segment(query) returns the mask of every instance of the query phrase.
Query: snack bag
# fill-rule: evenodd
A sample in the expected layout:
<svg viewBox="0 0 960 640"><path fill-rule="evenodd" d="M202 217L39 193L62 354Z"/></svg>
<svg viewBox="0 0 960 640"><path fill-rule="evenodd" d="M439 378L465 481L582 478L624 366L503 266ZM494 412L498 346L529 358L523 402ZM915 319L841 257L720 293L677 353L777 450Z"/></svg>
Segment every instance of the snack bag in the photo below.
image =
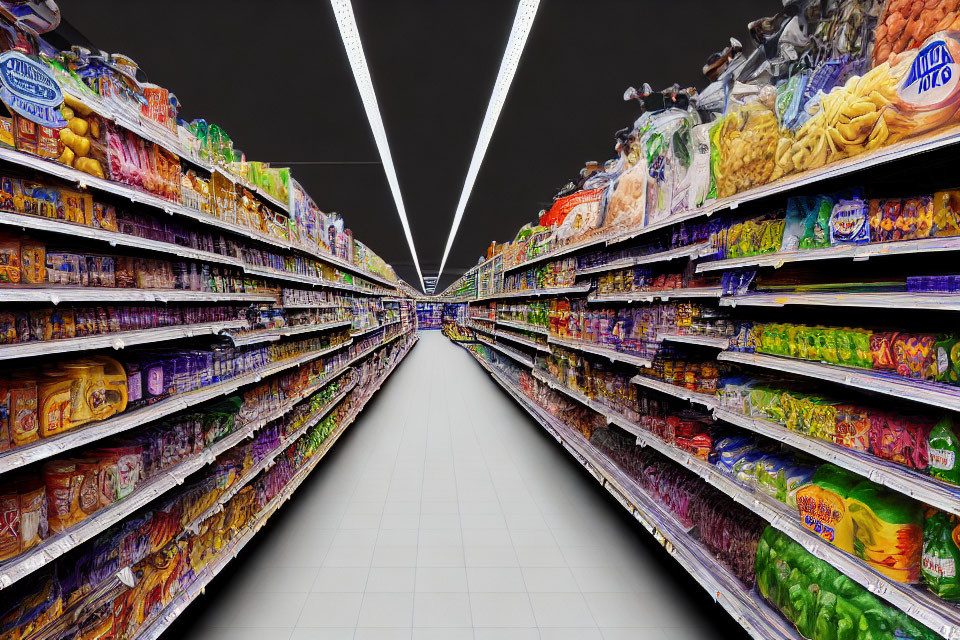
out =
<svg viewBox="0 0 960 640"><path fill-rule="evenodd" d="M850 200L839 200L832 210L829 225L831 244L864 244L870 242L870 227L868 219L868 207L865 201L859 198Z"/></svg>
<svg viewBox="0 0 960 640"><path fill-rule="evenodd" d="M960 339L955 335L949 334L938 338L934 344L936 365L935 380L939 382L954 384L960 383Z"/></svg>
<svg viewBox="0 0 960 640"><path fill-rule="evenodd" d="M845 405L838 408L835 419L834 435L836 444L858 451L865 452L869 450L870 442L870 431L871 423L870 416L866 411L853 406Z"/></svg>
<svg viewBox="0 0 960 640"><path fill-rule="evenodd" d="M849 510L854 523L855 536L854 553L878 571L899 582L906 583L920 582L920 564L923 546L923 518L919 503L907 497L879 486L869 481L863 481L852 490L848 499Z"/></svg>
<svg viewBox="0 0 960 640"><path fill-rule="evenodd" d="M640 153L632 153L628 156L628 160L636 156L635 161L623 172L615 183L608 203L605 220L605 227L643 227L646 223L645 211L647 166L645 157Z"/></svg>
<svg viewBox="0 0 960 640"><path fill-rule="evenodd" d="M796 493L796 501L803 526L834 545L850 553L854 553L854 525L847 504L847 498L858 482L857 477L842 469L830 464L823 464L813 475L809 484L798 489Z"/></svg>
<svg viewBox="0 0 960 640"><path fill-rule="evenodd" d="M871 415L870 446L871 453L880 458L898 463L920 471L926 470L929 463L928 446L929 434L934 424L925 417L910 417L891 414L876 413Z"/></svg>
<svg viewBox="0 0 960 640"><path fill-rule="evenodd" d="M692 160L687 175L689 186L688 195L685 208L690 210L700 207L707 201L716 198L716 187L711 168L711 148L710 135L715 123L695 125L690 133L692 150Z"/></svg>
<svg viewBox="0 0 960 640"><path fill-rule="evenodd" d="M895 332L878 332L872 334L869 342L872 361L874 369L883 370L892 370L896 369L896 360L893 349L894 343L899 334Z"/></svg>
<svg viewBox="0 0 960 640"><path fill-rule="evenodd" d="M934 229L933 235L937 237L947 237L960 235L960 189L936 192L933 198L934 220L933 219Z"/></svg>
<svg viewBox="0 0 960 640"><path fill-rule="evenodd" d="M956 571L960 565L960 520L957 516L933 509L928 509L923 529L922 572L923 580L931 591L944 600L960 601L960 578Z"/></svg>
<svg viewBox="0 0 960 640"><path fill-rule="evenodd" d="M929 472L931 476L940 480L954 484L960 484L960 463L958 463L958 454L960 454L960 437L951 417L947 415L938 422L929 433L928 440Z"/></svg>
<svg viewBox="0 0 960 640"><path fill-rule="evenodd" d="M790 251L823 248L830 245L830 220L833 207L833 200L828 196L818 196L814 197L793 197L788 199L784 232L780 251Z"/></svg>
<svg viewBox="0 0 960 640"><path fill-rule="evenodd" d="M775 154L780 139L778 122L775 112L758 100L744 105L728 114L721 120L722 124L717 136L719 157L715 173L719 197L727 197L744 190L769 182L775 167Z"/></svg>
<svg viewBox="0 0 960 640"><path fill-rule="evenodd" d="M897 374L904 377L931 380L935 378L937 370L936 355L935 348L936 338L928 334L899 334L893 344L893 350L895 361L895 366Z"/></svg>

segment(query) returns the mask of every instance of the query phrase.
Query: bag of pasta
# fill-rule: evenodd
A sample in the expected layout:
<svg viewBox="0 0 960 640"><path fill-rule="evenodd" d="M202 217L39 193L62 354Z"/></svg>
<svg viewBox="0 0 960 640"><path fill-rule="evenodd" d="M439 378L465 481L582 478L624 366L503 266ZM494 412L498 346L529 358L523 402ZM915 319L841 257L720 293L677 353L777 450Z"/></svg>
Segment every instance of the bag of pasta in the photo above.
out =
<svg viewBox="0 0 960 640"><path fill-rule="evenodd" d="M777 117L774 111L758 100L745 104L724 117L717 138L719 154L716 177L719 197L726 197L762 184L768 183L775 167L775 155L780 137Z"/></svg>

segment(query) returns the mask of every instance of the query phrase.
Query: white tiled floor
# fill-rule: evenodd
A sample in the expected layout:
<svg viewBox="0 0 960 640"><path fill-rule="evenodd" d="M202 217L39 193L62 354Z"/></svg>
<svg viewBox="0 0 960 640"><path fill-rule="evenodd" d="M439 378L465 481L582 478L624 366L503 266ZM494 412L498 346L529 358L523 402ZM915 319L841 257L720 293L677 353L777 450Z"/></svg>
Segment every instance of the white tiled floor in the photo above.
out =
<svg viewBox="0 0 960 640"><path fill-rule="evenodd" d="M186 614L171 634L196 640L386 640L538 640L703 640L732 637L732 627L722 610L649 540L647 535L498 387L467 353L435 332L428 332L330 455L235 563Z"/></svg>

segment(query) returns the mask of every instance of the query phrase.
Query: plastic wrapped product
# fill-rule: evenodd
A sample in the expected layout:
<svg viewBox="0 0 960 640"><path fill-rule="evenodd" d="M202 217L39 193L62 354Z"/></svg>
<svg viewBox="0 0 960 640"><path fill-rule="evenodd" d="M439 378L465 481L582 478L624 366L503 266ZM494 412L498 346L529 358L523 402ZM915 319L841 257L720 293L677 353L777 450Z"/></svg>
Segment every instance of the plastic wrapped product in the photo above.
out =
<svg viewBox="0 0 960 640"><path fill-rule="evenodd" d="M728 114L721 120L722 125L717 137L719 156L715 174L719 197L727 197L739 192L769 182L775 167L775 155L780 137L776 114L760 102L751 102Z"/></svg>
<svg viewBox="0 0 960 640"><path fill-rule="evenodd" d="M849 510L847 502L850 493L859 481L857 477L834 465L824 464L812 476L811 483L799 489L795 494L802 525L817 535L841 549L850 553L854 553L854 523Z"/></svg>
<svg viewBox="0 0 960 640"><path fill-rule="evenodd" d="M855 535L854 550L855 554L881 573L899 582L915 583L920 581L920 566L923 544L923 521L920 503L868 481L863 481L850 492L848 500L849 510L854 523Z"/></svg>
<svg viewBox="0 0 960 640"><path fill-rule="evenodd" d="M925 471L929 465L928 444L929 434L933 426L932 422L924 417L913 417L879 413L871 414L870 445L870 452L877 457L898 463L920 471Z"/></svg>
<svg viewBox="0 0 960 640"><path fill-rule="evenodd" d="M954 484L960 484L960 461L957 460L960 453L960 436L954 423L950 416L945 416L933 427L928 436L929 472L931 476L940 480Z"/></svg>
<svg viewBox="0 0 960 640"><path fill-rule="evenodd" d="M923 580L931 591L944 600L960 601L960 577L957 572L960 561L960 520L957 516L933 509L928 509L924 523L922 561L921 567Z"/></svg>
<svg viewBox="0 0 960 640"><path fill-rule="evenodd" d="M864 244L870 241L870 227L868 219L868 207L866 202L860 198L851 200L839 200L832 210L830 217L830 244Z"/></svg>
<svg viewBox="0 0 960 640"><path fill-rule="evenodd" d="M781 247L781 251L791 251L822 248L830 246L831 224L831 216L834 206L833 198L827 196L817 196L813 197L793 197L788 199L785 225Z"/></svg>

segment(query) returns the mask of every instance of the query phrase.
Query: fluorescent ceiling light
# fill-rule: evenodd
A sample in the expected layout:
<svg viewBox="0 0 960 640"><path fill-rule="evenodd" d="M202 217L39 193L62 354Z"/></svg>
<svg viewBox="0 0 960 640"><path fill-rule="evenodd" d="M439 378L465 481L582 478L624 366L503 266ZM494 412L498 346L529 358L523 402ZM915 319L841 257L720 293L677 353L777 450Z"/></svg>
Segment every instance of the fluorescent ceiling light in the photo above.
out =
<svg viewBox="0 0 960 640"><path fill-rule="evenodd" d="M520 0L517 12L495 84L480 131L472 159L470 164L443 255L439 272L437 274L438 280L442 273L469 199L481 165L511 84L539 5L539 0Z"/></svg>
<svg viewBox="0 0 960 640"><path fill-rule="evenodd" d="M422 290L425 289L423 278L399 187L397 176L372 82L364 54L352 6L350 0L330 0L350 64L381 159L383 166L411 253Z"/></svg>

